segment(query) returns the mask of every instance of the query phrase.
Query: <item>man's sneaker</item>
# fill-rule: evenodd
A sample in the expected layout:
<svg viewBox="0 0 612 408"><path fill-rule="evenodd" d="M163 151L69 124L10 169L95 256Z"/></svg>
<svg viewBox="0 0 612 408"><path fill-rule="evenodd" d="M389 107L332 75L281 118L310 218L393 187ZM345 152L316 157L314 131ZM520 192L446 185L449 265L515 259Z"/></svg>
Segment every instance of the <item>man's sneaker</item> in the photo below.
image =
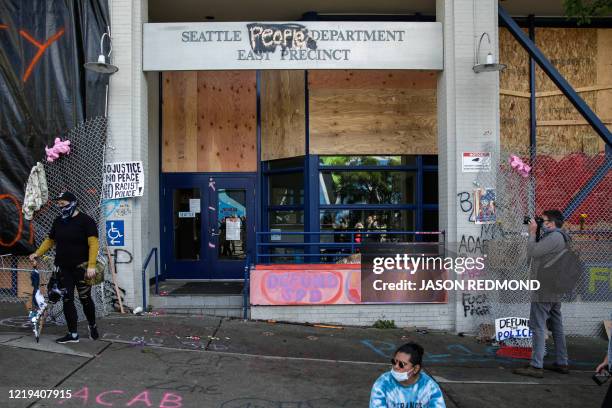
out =
<svg viewBox="0 0 612 408"><path fill-rule="evenodd" d="M89 330L89 338L92 340L96 340L99 338L99 334L97 329L97 325L93 325L93 326L90 325L88 326Z"/></svg>
<svg viewBox="0 0 612 408"><path fill-rule="evenodd" d="M67 343L77 343L79 342L79 338L78 333L75 338L71 333L69 333L64 336L60 338L56 339L56 343L62 344Z"/></svg>
<svg viewBox="0 0 612 408"><path fill-rule="evenodd" d="M537 378L542 378L544 377L543 373L543 369L534 367L530 365L528 367L522 368L518 368L513 370L513 373L519 375L532 377Z"/></svg>
<svg viewBox="0 0 612 408"><path fill-rule="evenodd" d="M552 371L563 374L569 374L569 369L567 365L559 365L555 363L554 363L550 365L544 365L544 369Z"/></svg>

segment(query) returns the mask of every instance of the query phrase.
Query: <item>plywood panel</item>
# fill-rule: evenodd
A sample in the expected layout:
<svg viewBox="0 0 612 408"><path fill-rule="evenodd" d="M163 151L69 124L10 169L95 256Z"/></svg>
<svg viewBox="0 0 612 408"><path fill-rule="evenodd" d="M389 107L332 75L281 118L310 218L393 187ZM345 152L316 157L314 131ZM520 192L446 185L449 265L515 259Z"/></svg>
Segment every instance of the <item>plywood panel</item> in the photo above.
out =
<svg viewBox="0 0 612 408"><path fill-rule="evenodd" d="M277 70L279 71L262 71L261 76L261 148L262 161L271 160L305 155L305 85L304 71Z"/></svg>
<svg viewBox="0 0 612 408"><path fill-rule="evenodd" d="M435 89L436 87L438 73L433 71L401 70L318 70L314 71L309 71L308 82L309 86L309 90L326 89L369 89L373 88L380 89Z"/></svg>
<svg viewBox="0 0 612 408"><path fill-rule="evenodd" d="M379 89L310 89L310 141L311 153L318 154L437 154L436 95L435 89Z"/></svg>
<svg viewBox="0 0 612 408"><path fill-rule="evenodd" d="M527 146L529 146L530 131L529 116L529 99L522 97L506 95L500 95L500 140L501 146L510 151L516 150L521 151Z"/></svg>
<svg viewBox="0 0 612 408"><path fill-rule="evenodd" d="M254 71L199 71L197 81L198 104L197 165L197 171L206 172L256 171L257 167L256 130L256 79Z"/></svg>
<svg viewBox="0 0 612 408"><path fill-rule="evenodd" d="M506 69L500 73L500 89L526 93L528 98L529 94L529 57L527 53L512 36L507 28L499 28L499 57L500 63L508 65ZM523 32L528 32L524 28Z"/></svg>
<svg viewBox="0 0 612 408"><path fill-rule="evenodd" d="M551 62L574 88L578 88L592 86L597 84L597 29L572 29L544 28L536 30L536 43ZM592 152L597 150L597 140L593 138L595 134L589 126L538 126L538 148L543 151L558 149L560 145L569 151L587 151ZM536 101L536 110L537 122L567 120L575 121L584 119L564 95L540 96ZM557 87L539 67L536 67L536 86L538 92L557 91ZM596 110L596 102L598 91L587 91L579 94L591 108Z"/></svg>
<svg viewBox="0 0 612 408"><path fill-rule="evenodd" d="M536 43L547 57L587 103L605 121L612 118L612 38L612 29L575 29L537 28L536 33ZM558 151L560 147L573 151L595 152L604 150L604 143L589 126L579 125L584 119L539 67L536 67L536 96L537 142L539 151ZM500 29L500 62L508 64L508 69L500 75L500 94L501 142L503 147L508 148L512 146L529 146L529 97L528 56L505 29Z"/></svg>
<svg viewBox="0 0 612 408"><path fill-rule="evenodd" d="M196 100L188 100L186 90L191 78L197 76L196 72L164 72L162 78L163 83L162 120L163 125L162 134L162 170L165 172L174 172L179 171L186 166L180 163L185 161L186 119L186 106L190 104L195 104ZM196 164L192 163L194 170Z"/></svg>
<svg viewBox="0 0 612 408"><path fill-rule="evenodd" d="M599 29L597 32L597 81L599 85L606 85L611 87L597 92L596 110L600 118L612 118L612 29ZM602 152L605 148L605 142L598 137L598 150ZM608 128L612 130L612 126L608 124Z"/></svg>

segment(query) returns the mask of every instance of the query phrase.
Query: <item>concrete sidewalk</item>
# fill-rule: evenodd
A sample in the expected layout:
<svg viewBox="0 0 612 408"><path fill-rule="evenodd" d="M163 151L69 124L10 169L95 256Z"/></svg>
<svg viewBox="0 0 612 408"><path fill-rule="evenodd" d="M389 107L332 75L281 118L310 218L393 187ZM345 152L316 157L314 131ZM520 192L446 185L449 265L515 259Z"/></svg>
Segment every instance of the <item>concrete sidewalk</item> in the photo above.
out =
<svg viewBox="0 0 612 408"><path fill-rule="evenodd" d="M141 317L114 315L99 322L103 341L82 340L79 344L57 345L52 340L64 332L64 327L48 327L37 345L28 327L18 327L18 316L8 319L3 312L0 321L0 360L3 368L0 372L0 407L88 407L120 406L141 407L306 408L367 407L371 385L377 376L389 369L389 360L396 346L414 340L426 348L424 366L438 381L443 389L448 407L512 407L527 403L539 407L599 407L608 386L598 387L590 378L593 368L602 360L607 344L603 339L568 339L572 372L569 376L547 372L544 379L534 379L512 375L511 369L523 365L527 361L496 357L494 347L477 343L474 338L442 333L408 331L403 329L381 330L370 328L327 328L288 324L243 321L197 316L155 316ZM9 399L9 389L46 389L71 390L73 399ZM85 325L81 324L82 337L86 337Z"/></svg>

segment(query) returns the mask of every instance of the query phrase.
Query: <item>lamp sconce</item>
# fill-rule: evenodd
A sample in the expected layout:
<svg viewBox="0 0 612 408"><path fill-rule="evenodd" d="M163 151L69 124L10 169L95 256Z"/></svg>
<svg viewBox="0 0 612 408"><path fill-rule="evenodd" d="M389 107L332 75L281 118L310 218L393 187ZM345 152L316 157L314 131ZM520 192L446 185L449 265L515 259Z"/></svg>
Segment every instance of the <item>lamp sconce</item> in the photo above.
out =
<svg viewBox="0 0 612 408"><path fill-rule="evenodd" d="M88 62L84 64L84 68L90 71L103 74L107 74L111 75L118 71L118 67L110 63L110 58L112 51L112 41L109 32L104 32L101 38L100 43L100 53L97 62ZM108 39L109 45L109 51L107 55L104 54L104 50L103 46L105 37L109 38Z"/></svg>
<svg viewBox="0 0 612 408"><path fill-rule="evenodd" d="M476 73L498 71L503 71L506 67L506 65L497 63L494 61L494 57L491 51L488 52L485 63L480 63L479 59L482 40L486 35L488 42L490 48L491 43L490 38L487 32L483 32L479 40L476 53L476 63L473 67L473 71Z"/></svg>

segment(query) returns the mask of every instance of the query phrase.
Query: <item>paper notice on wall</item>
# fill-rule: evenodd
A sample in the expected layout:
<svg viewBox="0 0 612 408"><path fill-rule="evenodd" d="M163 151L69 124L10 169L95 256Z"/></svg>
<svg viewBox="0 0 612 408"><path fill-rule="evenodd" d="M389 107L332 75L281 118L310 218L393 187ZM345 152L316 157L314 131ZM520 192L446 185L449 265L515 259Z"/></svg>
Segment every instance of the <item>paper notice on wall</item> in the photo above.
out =
<svg viewBox="0 0 612 408"><path fill-rule="evenodd" d="M189 199L189 211L192 212L196 213L200 213L200 199Z"/></svg>
<svg viewBox="0 0 612 408"><path fill-rule="evenodd" d="M143 166L141 161L129 161L131 162L104 163L103 186L103 199L109 200L111 199L126 198L139 196L143 196L144 190L144 181Z"/></svg>
<svg viewBox="0 0 612 408"><path fill-rule="evenodd" d="M195 213L191 211L187 211L189 212L179 212L178 215L179 218L195 218Z"/></svg>
<svg viewBox="0 0 612 408"><path fill-rule="evenodd" d="M229 218L226 222L226 240L231 241L239 241L241 240L240 235L241 223L240 219L230 220Z"/></svg>
<svg viewBox="0 0 612 408"><path fill-rule="evenodd" d="M532 338L532 333L529 327L529 318L511 317L507 317L505 318L500 318L495 320L495 341L503 341L512 338Z"/></svg>
<svg viewBox="0 0 612 408"><path fill-rule="evenodd" d="M462 161L462 172L491 172L491 152L463 152Z"/></svg>

